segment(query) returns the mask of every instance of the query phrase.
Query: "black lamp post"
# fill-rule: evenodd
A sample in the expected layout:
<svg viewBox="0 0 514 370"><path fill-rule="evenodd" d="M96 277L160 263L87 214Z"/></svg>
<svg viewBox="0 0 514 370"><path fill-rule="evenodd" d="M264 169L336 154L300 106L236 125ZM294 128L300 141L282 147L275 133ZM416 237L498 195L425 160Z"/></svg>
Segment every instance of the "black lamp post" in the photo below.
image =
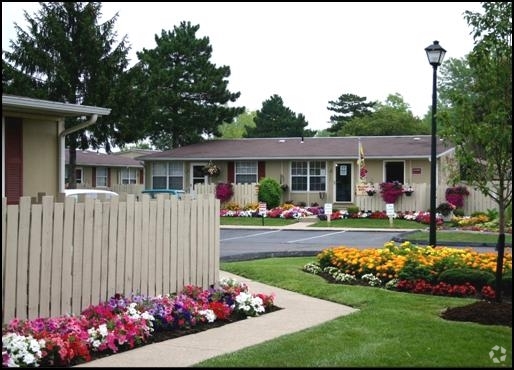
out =
<svg viewBox="0 0 514 370"><path fill-rule="evenodd" d="M436 149L437 145L436 138L436 124L437 102L437 69L441 64L445 56L446 50L440 46L438 41L434 41L434 43L426 48L425 49L430 64L433 68L433 83L432 106L432 116L431 139L431 162L430 185L430 220L429 245L436 247L436 164Z"/></svg>

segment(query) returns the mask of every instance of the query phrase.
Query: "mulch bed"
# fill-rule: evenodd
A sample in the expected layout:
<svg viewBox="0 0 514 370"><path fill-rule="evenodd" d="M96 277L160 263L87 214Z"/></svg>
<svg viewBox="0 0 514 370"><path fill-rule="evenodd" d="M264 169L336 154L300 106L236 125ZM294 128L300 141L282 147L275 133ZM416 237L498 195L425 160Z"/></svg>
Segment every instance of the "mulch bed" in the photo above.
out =
<svg viewBox="0 0 514 370"><path fill-rule="evenodd" d="M478 301L465 306L450 308L441 313L441 317L447 320L473 322L488 325L499 325L512 327L512 302L505 302L500 303L496 302Z"/></svg>

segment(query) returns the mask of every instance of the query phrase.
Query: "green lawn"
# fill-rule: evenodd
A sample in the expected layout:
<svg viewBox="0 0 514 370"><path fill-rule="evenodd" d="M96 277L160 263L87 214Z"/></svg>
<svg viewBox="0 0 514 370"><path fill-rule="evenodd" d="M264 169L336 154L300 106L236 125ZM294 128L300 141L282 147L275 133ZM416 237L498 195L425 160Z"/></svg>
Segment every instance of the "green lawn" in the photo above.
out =
<svg viewBox="0 0 514 370"><path fill-rule="evenodd" d="M498 234L494 233L468 232L464 231L436 231L436 238L438 242L460 242L465 243L469 242L474 243L481 243L491 245L496 245L498 240ZM429 238L429 231L416 231L403 235L402 237L408 240L415 241L421 241L428 242ZM506 246L512 246L512 234L506 234Z"/></svg>
<svg viewBox="0 0 514 370"><path fill-rule="evenodd" d="M444 320L438 314L446 308L467 305L475 300L395 292L379 288L331 284L320 277L300 270L306 263L314 261L314 257L286 257L237 262L221 263L221 269L267 284L322 299L336 302L358 308L360 312L339 318L309 329L288 335L232 353L204 361L195 367L400 367L434 367L447 368L512 367L512 329L504 326L494 326ZM507 349L506 361L495 365L489 357L490 349L497 345Z"/></svg>
<svg viewBox="0 0 514 370"><path fill-rule="evenodd" d="M351 218L347 219L343 219L333 220L329 222L327 221L319 221L311 225L313 227L323 227L346 228L369 228L398 229L423 229L429 226L413 221L400 219L394 220L391 222L387 219L380 219L360 218L354 219Z"/></svg>
<svg viewBox="0 0 514 370"><path fill-rule="evenodd" d="M229 225L252 226L285 226L291 224L299 222L293 219L273 218L249 217L220 217L220 225Z"/></svg>

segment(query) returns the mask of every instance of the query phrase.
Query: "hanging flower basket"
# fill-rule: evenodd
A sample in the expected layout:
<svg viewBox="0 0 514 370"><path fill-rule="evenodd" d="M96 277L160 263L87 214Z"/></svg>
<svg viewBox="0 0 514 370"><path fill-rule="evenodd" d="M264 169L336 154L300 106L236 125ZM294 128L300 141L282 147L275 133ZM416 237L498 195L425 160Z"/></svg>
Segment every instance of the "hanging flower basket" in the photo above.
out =
<svg viewBox="0 0 514 370"><path fill-rule="evenodd" d="M376 190L374 186L372 184L367 186L366 187L364 190L366 192L368 196L374 196L376 194Z"/></svg>
<svg viewBox="0 0 514 370"><path fill-rule="evenodd" d="M406 196L411 196L414 191L414 189L410 186L406 188L403 191Z"/></svg>
<svg viewBox="0 0 514 370"><path fill-rule="evenodd" d="M211 176L209 177L214 177L218 176L221 172L220 168L215 164L211 161L209 161L209 163L204 167L203 168L204 175Z"/></svg>

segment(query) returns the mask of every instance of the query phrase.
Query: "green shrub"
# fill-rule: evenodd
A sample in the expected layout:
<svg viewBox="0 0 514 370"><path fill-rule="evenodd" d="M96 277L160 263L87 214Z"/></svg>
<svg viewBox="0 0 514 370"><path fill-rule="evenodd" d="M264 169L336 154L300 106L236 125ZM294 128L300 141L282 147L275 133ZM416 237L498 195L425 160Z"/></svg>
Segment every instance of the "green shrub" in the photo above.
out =
<svg viewBox="0 0 514 370"><path fill-rule="evenodd" d="M433 284L435 277L433 273L429 267L421 265L418 261L414 260L408 260L404 266L398 274L398 278L401 280L417 281L415 280L421 279L425 280Z"/></svg>
<svg viewBox="0 0 514 370"><path fill-rule="evenodd" d="M476 269L468 268L454 268L442 272L439 277L439 281L454 285L462 285L466 283L470 283L479 291L484 285L488 285L492 277L494 281L494 275L490 272Z"/></svg>
<svg viewBox="0 0 514 370"><path fill-rule="evenodd" d="M266 177L260 180L259 186L258 199L262 202L266 202L268 210L280 206L282 190L279 183L273 178Z"/></svg>
<svg viewBox="0 0 514 370"><path fill-rule="evenodd" d="M454 216L461 217L465 216L464 215L464 210L461 208L456 208L453 212Z"/></svg>
<svg viewBox="0 0 514 370"><path fill-rule="evenodd" d="M348 208L346 209L349 214L358 214L360 210L358 206L348 206L350 207L346 207Z"/></svg>
<svg viewBox="0 0 514 370"><path fill-rule="evenodd" d="M502 279L502 291L507 295L511 296L512 294L512 271L503 274ZM493 275L488 282L488 284L494 288L496 284L496 278L493 273Z"/></svg>

